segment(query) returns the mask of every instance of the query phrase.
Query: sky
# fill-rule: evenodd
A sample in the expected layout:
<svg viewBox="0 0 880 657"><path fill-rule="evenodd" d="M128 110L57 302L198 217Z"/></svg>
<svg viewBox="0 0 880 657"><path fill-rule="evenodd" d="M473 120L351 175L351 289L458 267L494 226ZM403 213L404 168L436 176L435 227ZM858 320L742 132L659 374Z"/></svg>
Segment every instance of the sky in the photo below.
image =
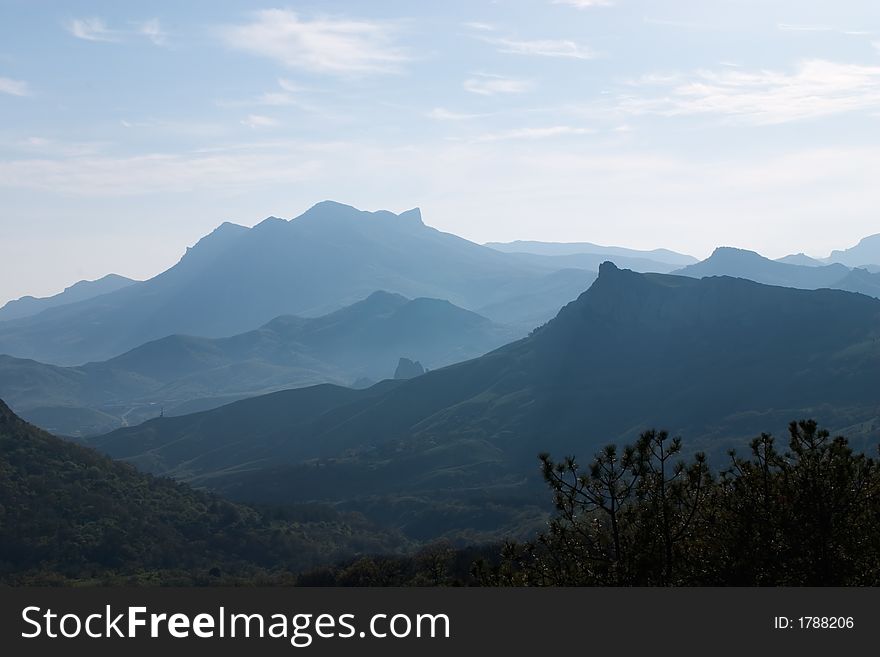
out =
<svg viewBox="0 0 880 657"><path fill-rule="evenodd" d="M421 208L425 223L478 242L515 240L584 241L648 249L666 247L704 258L718 245L745 247L775 258L795 251L823 257L880 230L880 4L873 0L510 0L246 2L203 0L145 3L0 0L0 304L16 296L54 294L73 282L114 272L143 280L175 264L186 248L225 220L251 226L268 216L295 217L320 200L331 199L369 210Z"/></svg>

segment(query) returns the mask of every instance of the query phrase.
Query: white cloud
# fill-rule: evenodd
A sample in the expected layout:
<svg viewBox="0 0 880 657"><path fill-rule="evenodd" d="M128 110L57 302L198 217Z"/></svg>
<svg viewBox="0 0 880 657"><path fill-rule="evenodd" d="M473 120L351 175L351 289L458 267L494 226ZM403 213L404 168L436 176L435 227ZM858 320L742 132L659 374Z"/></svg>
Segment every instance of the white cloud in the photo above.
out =
<svg viewBox="0 0 880 657"><path fill-rule="evenodd" d="M82 197L119 197L168 193L192 194L199 190L253 189L287 184L307 178L320 164L306 151L297 151L295 146L288 146L288 152L261 153L257 151L208 153L161 153L124 157L101 156L33 158L0 162L0 187L33 190Z"/></svg>
<svg viewBox="0 0 880 657"><path fill-rule="evenodd" d="M138 29L139 33L146 37L155 45L160 46L164 46L168 44L168 35L161 27L159 19L155 18L141 23Z"/></svg>
<svg viewBox="0 0 880 657"><path fill-rule="evenodd" d="M139 23L132 23L132 29L125 30L113 29L101 18L97 17L73 19L66 24L66 29L74 36L80 39L96 42L121 42L135 36L145 37L155 45L160 46L168 46L168 35L162 28L159 19L155 18Z"/></svg>
<svg viewBox="0 0 880 657"><path fill-rule="evenodd" d="M862 110L880 109L880 66L842 64L821 60L811 60L802 63L791 73L767 70L752 71L732 70L712 71L704 70L688 76L646 77L636 82L635 86L660 86L664 94L656 97L630 96L620 99L620 109L632 114L655 114L667 116L714 114L757 125L777 124Z"/></svg>
<svg viewBox="0 0 880 657"><path fill-rule="evenodd" d="M781 23L776 26L780 31L803 32L827 32L836 30L833 27L824 25L816 25L794 24Z"/></svg>
<svg viewBox="0 0 880 657"><path fill-rule="evenodd" d="M704 23L699 23L695 22L670 19L661 19L644 16L642 21L646 24L668 27L679 28L689 30L708 30L717 29L717 27Z"/></svg>
<svg viewBox="0 0 880 657"><path fill-rule="evenodd" d="M217 106L230 108L259 106L272 107L295 107L301 110L314 113L325 113L322 108L309 102L307 94L312 90L285 79L279 79L277 89L264 92L256 96L243 99L222 99L215 101Z"/></svg>
<svg viewBox="0 0 880 657"><path fill-rule="evenodd" d="M93 155L99 153L108 145L104 142L87 142L65 141L39 136L31 136L19 141L15 144L20 150L34 156L49 157L79 157Z"/></svg>
<svg viewBox="0 0 880 657"><path fill-rule="evenodd" d="M28 83L24 81L3 77L0 77L0 93L23 97L24 96L29 96L31 92Z"/></svg>
<svg viewBox="0 0 880 657"><path fill-rule="evenodd" d="M532 87L532 83L527 80L512 78L496 75L479 73L465 80L463 84L464 89L472 93L483 95L509 94L522 93L529 91Z"/></svg>
<svg viewBox="0 0 880 657"><path fill-rule="evenodd" d="M277 127L280 123L275 119L267 116L251 114L241 121L242 124L253 129Z"/></svg>
<svg viewBox="0 0 880 657"><path fill-rule="evenodd" d="M552 0L552 4L568 5L580 9L586 9L596 7L612 6L614 4L612 0Z"/></svg>
<svg viewBox="0 0 880 657"><path fill-rule="evenodd" d="M551 127L522 128L488 134L480 136L477 141L531 140L550 138L564 136L571 136L593 134L593 130L586 128L581 128L569 126L549 126Z"/></svg>
<svg viewBox="0 0 880 657"><path fill-rule="evenodd" d="M301 19L297 13L289 10L271 9L256 12L252 21L241 25L226 26L219 29L220 36L229 47L276 60L286 67L322 73L341 74L358 74L395 72L409 57L392 42L396 28L392 23L364 20L321 18L309 21Z"/></svg>
<svg viewBox="0 0 880 657"><path fill-rule="evenodd" d="M473 30L487 32L495 31L496 27L492 24L480 22L467 22L463 23L463 27Z"/></svg>
<svg viewBox="0 0 880 657"><path fill-rule="evenodd" d="M78 38L90 41L114 42L119 40L119 35L115 30L111 30L101 18L93 17L94 18L74 19L68 22L67 29L72 35Z"/></svg>
<svg viewBox="0 0 880 657"><path fill-rule="evenodd" d="M266 92L257 97L254 102L258 105L273 106L292 106L297 104L297 101L291 93L272 91L274 92Z"/></svg>
<svg viewBox="0 0 880 657"><path fill-rule="evenodd" d="M591 48L570 40L521 40L502 38L484 38L483 40L498 47L499 52L509 54L515 54L582 59L594 59L597 55Z"/></svg>
<svg viewBox="0 0 880 657"><path fill-rule="evenodd" d="M475 119L486 116L485 114L473 114L454 112L441 107L438 107L433 109L426 114L427 117L435 120L444 121L458 121Z"/></svg>

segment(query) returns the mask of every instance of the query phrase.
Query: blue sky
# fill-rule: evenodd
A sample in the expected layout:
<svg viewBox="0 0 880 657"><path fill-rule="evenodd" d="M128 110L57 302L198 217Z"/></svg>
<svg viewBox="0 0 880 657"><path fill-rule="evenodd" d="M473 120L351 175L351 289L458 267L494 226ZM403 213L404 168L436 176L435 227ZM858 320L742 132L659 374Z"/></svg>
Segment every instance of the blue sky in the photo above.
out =
<svg viewBox="0 0 880 657"><path fill-rule="evenodd" d="M477 241L524 239L597 242L642 248L667 247L706 257L715 245L742 246L774 256L800 251L822 256L880 230L880 6L874 1L760 0L591 0L300 2L52 2L3 0L0 11L0 303L23 294L49 295L78 280L115 272L144 279L174 264L185 248L224 220L252 225L269 215L290 218L327 197L367 209L422 207L425 223Z"/></svg>

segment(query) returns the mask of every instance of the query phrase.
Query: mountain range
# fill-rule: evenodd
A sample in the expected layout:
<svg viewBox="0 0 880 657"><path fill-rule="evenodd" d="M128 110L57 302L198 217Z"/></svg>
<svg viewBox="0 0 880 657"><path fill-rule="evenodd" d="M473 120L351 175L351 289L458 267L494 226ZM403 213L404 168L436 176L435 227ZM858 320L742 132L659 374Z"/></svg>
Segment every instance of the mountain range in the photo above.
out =
<svg viewBox="0 0 880 657"><path fill-rule="evenodd" d="M489 242L484 245L501 252L550 256L591 256L602 259L598 263L608 260L614 261L616 265L638 270L630 264L660 268L643 270L664 273L670 265L679 267L696 263L698 260L692 256L661 248L650 250L638 250L612 246L603 246L587 242L577 242L561 243L521 240L509 242Z"/></svg>
<svg viewBox="0 0 880 657"><path fill-rule="evenodd" d="M423 298L411 300L396 294L377 291L364 300L319 318L280 316L257 329L227 338L207 338L175 334L140 346L115 358L74 367L62 367L0 355L0 395L20 414L50 431L73 436L101 433L162 414L173 415L207 409L241 398L278 390L328 382L343 385L391 378L400 357L412 357L432 369L478 356L512 340L512 331L475 313L458 308L447 301Z"/></svg>
<svg viewBox="0 0 880 657"><path fill-rule="evenodd" d="M488 311L496 308L505 321L523 334L554 315L572 296L572 278L577 278L580 291L595 277L595 271L570 272L560 278L555 275L571 266L551 261L530 262L425 226L417 209L397 215L389 212L364 212L330 201L318 204L291 222L271 217L250 229L226 222L187 251L178 264L155 277L94 298L47 309L35 315L0 323L0 353L60 365L73 365L110 358L147 342L174 334L226 337L252 329L281 315L318 316L350 304L380 289L408 296L439 298L497 320Z"/></svg>
<svg viewBox="0 0 880 657"><path fill-rule="evenodd" d="M46 298L36 298L32 296L25 296L8 302L0 308L0 321L23 318L35 315L47 309L86 300L127 287L137 281L115 274L109 274L101 278L93 281L80 281L68 287L61 293Z"/></svg>
<svg viewBox="0 0 880 657"><path fill-rule="evenodd" d="M833 288L859 293L880 298L880 274L861 268L852 269L840 263L824 264L816 261L808 262L797 256L778 260L771 260L751 251L721 246L706 260L675 270L675 274L699 278L710 276L732 276L766 284L805 289Z"/></svg>
<svg viewBox="0 0 880 657"><path fill-rule="evenodd" d="M880 266L880 233L863 238L857 245L848 249L833 251L828 259L831 262L836 262L844 264L851 267Z"/></svg>
<svg viewBox="0 0 880 657"><path fill-rule="evenodd" d="M856 444L880 427L880 300L839 290L797 290L723 276L702 278L630 272L605 263L591 287L530 336L472 360L431 371L406 381L387 381L361 391L327 385L274 393L183 417L159 418L88 440L91 445L150 472L165 474L247 501L321 501L360 511L421 539L457 532L497 531L522 526L523 500L532 499L531 487L539 485L535 454L545 451L589 457L603 444L632 440L644 429L655 426L685 436L690 446L707 451L723 465L724 449L769 428L784 428L792 418L817 417L832 430L845 430Z"/></svg>

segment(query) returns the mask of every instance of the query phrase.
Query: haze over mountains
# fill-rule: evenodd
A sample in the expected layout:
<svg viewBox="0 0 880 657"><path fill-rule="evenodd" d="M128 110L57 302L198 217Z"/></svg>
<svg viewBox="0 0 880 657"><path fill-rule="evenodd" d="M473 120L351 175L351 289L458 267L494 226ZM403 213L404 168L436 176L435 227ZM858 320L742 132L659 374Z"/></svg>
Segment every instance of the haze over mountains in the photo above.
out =
<svg viewBox="0 0 880 657"><path fill-rule="evenodd" d="M554 315L572 296L571 276L558 281L553 275L568 265L528 262L423 225L418 209L396 215L389 212L363 212L341 204L323 201L292 221L270 218L250 229L226 223L195 245L175 266L152 279L91 299L46 310L38 315L0 323L0 352L64 366L110 358L146 342L177 333L219 338L255 328L280 315L316 316L341 308L380 290L416 297L439 298L473 311L500 306L506 323L516 326L522 334ZM580 291L588 285L594 273L580 273ZM522 301L535 288L542 292L529 304Z"/></svg>
<svg viewBox="0 0 880 657"><path fill-rule="evenodd" d="M547 256L587 256L604 257L599 261L612 260L619 266L637 270L629 264L638 264L658 266L664 268L669 265L684 266L698 262L698 258L666 249L639 250L610 246L602 246L587 242L559 243L521 240L510 242L489 242L484 245L496 250L509 253L528 254Z"/></svg>
<svg viewBox="0 0 880 657"><path fill-rule="evenodd" d="M183 417L157 419L93 439L90 444L151 472L169 474L243 500L320 500L356 508L420 538L452 531L491 531L518 526L537 451L588 456L605 443L630 440L647 427L662 427L686 437L690 446L720 456L727 447L769 428L784 427L791 418L820 417L831 430L844 430L858 443L880 427L880 300L838 290L796 290L727 277L694 278L622 271L608 262L591 288L534 334L473 360L436 370L406 381L389 381L362 391L328 385L280 392ZM459 509L451 522L449 506ZM477 513L488 504L493 513Z"/></svg>
<svg viewBox="0 0 880 657"><path fill-rule="evenodd" d="M0 321L20 318L35 315L47 309L93 298L128 286L136 282L125 277L114 274L109 274L101 278L93 281L80 281L66 288L63 292L49 297L41 298L27 296L12 300L0 307Z"/></svg>
<svg viewBox="0 0 880 657"><path fill-rule="evenodd" d="M444 538L465 542L526 535L542 525L546 512L533 502L542 485L534 461L538 451L589 456L606 443L631 441L646 427L665 428L715 456L762 431L783 429L790 420L814 416L860 445L880 427L880 277L873 262L859 267L795 255L773 261L751 251L721 247L703 261L663 249L642 251L584 243L560 244L533 242L481 245L424 226L419 212L366 212L324 201L292 221L270 218L250 229L227 222L202 239L172 269L141 283L114 277L73 287L55 298L8 303L0 331L0 396L31 422L74 437L151 473L167 475L246 503L331 505L337 512L359 512L405 542ZM874 237L833 257L851 262L873 259Z"/></svg>
<svg viewBox="0 0 880 657"><path fill-rule="evenodd" d="M833 251L828 259L831 262L838 262L851 267L880 266L880 234L876 234L862 239L856 246L843 250L837 250Z"/></svg>
<svg viewBox="0 0 880 657"><path fill-rule="evenodd" d="M416 358L432 369L481 355L513 339L512 331L442 300L424 298L412 300L386 292L375 292L366 299L320 318L281 316L257 329L224 339L176 335L153 341L106 361L66 368L0 355L0 398L7 400L24 417L54 432L69 435L88 435L136 423L163 413L173 415L210 408L244 397L283 389L329 382L343 385L391 378L400 357Z"/></svg>
<svg viewBox="0 0 880 657"><path fill-rule="evenodd" d="M815 261L807 262L801 257L797 256L775 261L763 257L755 252L727 247L719 247L708 259L675 271L676 274L699 278L709 276L730 276L747 279L766 284L805 289L831 288L856 292L880 298L880 275L861 268L852 269L840 263L824 264Z"/></svg>

